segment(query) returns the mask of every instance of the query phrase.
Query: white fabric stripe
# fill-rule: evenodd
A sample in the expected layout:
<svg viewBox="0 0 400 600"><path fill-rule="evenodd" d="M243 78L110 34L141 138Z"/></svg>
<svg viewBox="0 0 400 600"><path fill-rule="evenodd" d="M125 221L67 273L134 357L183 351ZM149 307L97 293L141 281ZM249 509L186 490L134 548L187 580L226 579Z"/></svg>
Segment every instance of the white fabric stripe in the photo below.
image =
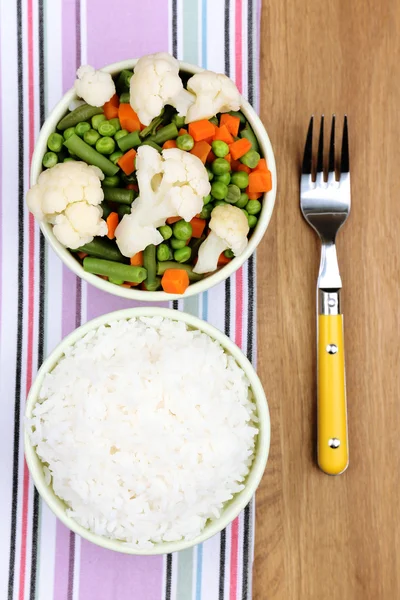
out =
<svg viewBox="0 0 400 600"><path fill-rule="evenodd" d="M203 558L202 581L202 591L201 600L218 600L219 582L219 568L220 546L220 537L219 534L203 543Z"/></svg>
<svg viewBox="0 0 400 600"><path fill-rule="evenodd" d="M245 98L248 98L248 79L247 75L248 55L248 40L247 36L248 18L248 2L243 1L242 6L242 45L241 49L242 57L242 93Z"/></svg>
<svg viewBox="0 0 400 600"><path fill-rule="evenodd" d="M177 0L177 55L178 57L182 57L183 53L183 28L182 23L183 1L185 0Z"/></svg>
<svg viewBox="0 0 400 600"><path fill-rule="evenodd" d="M207 68L224 74L224 54L223 50L224 38L224 1L215 2L215 0L207 0L207 12L208 16L207 23L207 53L208 61ZM218 41L219 47L218 51L216 51L216 45Z"/></svg>
<svg viewBox="0 0 400 600"><path fill-rule="evenodd" d="M72 596L72 600L79 600L79 589L80 579L81 557L81 537L75 534L74 558L74 574Z"/></svg>
<svg viewBox="0 0 400 600"><path fill-rule="evenodd" d="M87 64L87 5L86 0L80 0L80 16L81 22L80 20L81 38L81 64L83 65Z"/></svg>

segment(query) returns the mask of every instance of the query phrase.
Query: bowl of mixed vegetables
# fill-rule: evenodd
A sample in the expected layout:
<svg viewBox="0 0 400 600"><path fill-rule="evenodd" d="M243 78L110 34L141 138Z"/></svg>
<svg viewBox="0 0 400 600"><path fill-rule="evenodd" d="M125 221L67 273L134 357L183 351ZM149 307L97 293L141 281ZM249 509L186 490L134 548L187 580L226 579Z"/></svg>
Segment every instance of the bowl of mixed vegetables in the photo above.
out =
<svg viewBox="0 0 400 600"><path fill-rule="evenodd" d="M276 191L276 173L273 151L266 131L255 111L240 95L234 83L225 76L178 61L165 52L107 66L98 71L88 66L79 67L74 87L65 95L43 124L33 156L31 171L31 187L27 195L28 207L39 222L45 237L64 263L77 275L99 288L119 296L138 300L163 301L203 292L228 277L241 266L256 248L267 228L273 209Z"/></svg>

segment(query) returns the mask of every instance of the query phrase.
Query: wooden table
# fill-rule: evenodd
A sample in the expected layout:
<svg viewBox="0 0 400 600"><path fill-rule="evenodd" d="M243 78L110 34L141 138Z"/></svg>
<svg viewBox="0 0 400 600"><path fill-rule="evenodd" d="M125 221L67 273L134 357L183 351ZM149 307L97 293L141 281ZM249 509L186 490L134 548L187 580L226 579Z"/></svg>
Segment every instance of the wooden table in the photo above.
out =
<svg viewBox="0 0 400 600"><path fill-rule="evenodd" d="M255 600L398 600L400 596L400 355L399 351L400 259L400 1L341 0L264 0L261 36L261 114L275 149L278 173L278 196L272 221L258 253L258 281L259 369L269 401L272 426L272 445L267 469L257 496L257 526L254 577ZM345 111L349 117L353 212L337 240L343 284L343 306L345 317L350 466L342 476L330 477L317 470L315 459L315 286L319 260L319 246L315 235L302 219L299 208L299 168L309 117L323 113L329 117L334 111L341 122Z"/></svg>

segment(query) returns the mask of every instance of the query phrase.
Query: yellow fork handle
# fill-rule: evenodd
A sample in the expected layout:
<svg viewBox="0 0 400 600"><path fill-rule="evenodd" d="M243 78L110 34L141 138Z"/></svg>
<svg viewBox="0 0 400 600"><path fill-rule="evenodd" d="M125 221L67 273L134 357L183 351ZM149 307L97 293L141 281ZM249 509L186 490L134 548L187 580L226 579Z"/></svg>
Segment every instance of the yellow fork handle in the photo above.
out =
<svg viewBox="0 0 400 600"><path fill-rule="evenodd" d="M342 314L330 315L319 315L318 316L318 465L326 474L337 475L343 472L348 467L348 443L345 372L344 350L343 319Z"/></svg>

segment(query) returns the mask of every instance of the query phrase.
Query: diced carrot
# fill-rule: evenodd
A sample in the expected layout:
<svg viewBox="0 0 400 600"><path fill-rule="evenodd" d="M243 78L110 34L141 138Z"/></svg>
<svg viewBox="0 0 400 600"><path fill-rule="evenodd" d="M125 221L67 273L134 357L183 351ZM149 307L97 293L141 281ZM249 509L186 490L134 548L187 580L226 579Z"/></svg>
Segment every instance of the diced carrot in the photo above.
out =
<svg viewBox="0 0 400 600"><path fill-rule="evenodd" d="M239 117L232 116L227 113L223 113L221 116L220 121L220 125L226 125L226 126L228 130L232 135L236 137L238 134L240 124L240 120Z"/></svg>
<svg viewBox="0 0 400 600"><path fill-rule="evenodd" d="M140 121L136 113L133 109L129 103L123 103L119 105L118 111L118 115L122 129L125 129L129 132L135 131L139 131L141 127Z"/></svg>
<svg viewBox="0 0 400 600"><path fill-rule="evenodd" d="M190 152L192 154L198 157L203 163L204 165L207 160L208 160L208 156L211 150L211 145L206 142L207 141L202 140L202 141L195 142L194 146Z"/></svg>
<svg viewBox="0 0 400 600"><path fill-rule="evenodd" d="M162 148L164 149L177 148L177 145L175 140L168 140L163 144Z"/></svg>
<svg viewBox="0 0 400 600"><path fill-rule="evenodd" d="M229 145L233 143L234 142L234 138L233 137L226 126L227 125L223 125L221 126L216 128L216 129L214 137L215 140L220 140L225 142Z"/></svg>
<svg viewBox="0 0 400 600"><path fill-rule="evenodd" d="M258 171L262 171L266 172L270 170L268 168L267 166L266 159L261 157L257 165L253 170L253 172Z"/></svg>
<svg viewBox="0 0 400 600"><path fill-rule="evenodd" d="M126 175L130 175L134 172L135 168L135 163L136 151L132 148L121 157L117 162L118 166L123 170Z"/></svg>
<svg viewBox="0 0 400 600"><path fill-rule="evenodd" d="M138 286L139 284L140 283L128 282L123 282L125 283L121 284L121 287L129 288Z"/></svg>
<svg viewBox="0 0 400 600"><path fill-rule="evenodd" d="M188 129L189 133L193 138L197 142L203 140L205 140L210 137L214 136L215 126L209 121L204 119L190 123Z"/></svg>
<svg viewBox="0 0 400 600"><path fill-rule="evenodd" d="M225 256L226 255L222 252L219 257L218 262L218 266L222 266L228 264L232 259Z"/></svg>
<svg viewBox="0 0 400 600"><path fill-rule="evenodd" d="M230 164L232 159L231 157L231 154L229 153L224 157Z"/></svg>
<svg viewBox="0 0 400 600"><path fill-rule="evenodd" d="M104 280L108 281L108 276L98 275L98 277L102 278Z"/></svg>
<svg viewBox="0 0 400 600"><path fill-rule="evenodd" d="M138 192L138 188L137 184L131 183L129 183L127 184L125 189L132 190L133 190L137 192Z"/></svg>
<svg viewBox="0 0 400 600"><path fill-rule="evenodd" d="M249 200L256 200L262 197L263 193L259 192L258 193L252 192L254 193L250 192L249 191L247 187L246 192L248 196Z"/></svg>
<svg viewBox="0 0 400 600"><path fill-rule="evenodd" d="M140 251L130 258L130 264L133 266L143 266L144 262L143 261L143 251Z"/></svg>
<svg viewBox="0 0 400 600"><path fill-rule="evenodd" d="M206 160L207 163L212 163L216 158L216 157L212 150L210 149L209 153Z"/></svg>
<svg viewBox="0 0 400 600"><path fill-rule="evenodd" d="M80 252L77 252L77 256L82 260L87 256L88 256L88 254L82 251L78 251Z"/></svg>
<svg viewBox="0 0 400 600"><path fill-rule="evenodd" d="M183 128L181 128L178 133L179 133L179 136L184 135L188 133L187 129Z"/></svg>
<svg viewBox="0 0 400 600"><path fill-rule="evenodd" d="M245 172L249 174L251 171L251 170L248 166L243 164L239 162L238 167L237 165L236 171L241 171Z"/></svg>
<svg viewBox="0 0 400 600"><path fill-rule="evenodd" d="M119 98L117 94L114 94L110 100L103 105L103 108L104 114L108 120L114 118L118 117Z"/></svg>
<svg viewBox="0 0 400 600"><path fill-rule="evenodd" d="M163 290L168 293L175 294L183 294L189 285L189 277L187 271L182 269L167 269L164 274L162 278L161 283Z"/></svg>
<svg viewBox="0 0 400 600"><path fill-rule="evenodd" d="M192 238L191 237L187 240L186 241L186 246L188 246Z"/></svg>
<svg viewBox="0 0 400 600"><path fill-rule="evenodd" d="M248 188L250 193L267 192L272 189L272 182L271 175L270 171L265 171L259 170L261 171L254 171L249 174L249 183Z"/></svg>
<svg viewBox="0 0 400 600"><path fill-rule="evenodd" d="M108 229L107 236L110 240L115 238L115 230L117 227L119 222L119 218L118 213L115 212L111 212L108 216L106 220L107 225Z"/></svg>
<svg viewBox="0 0 400 600"><path fill-rule="evenodd" d="M192 226L192 237L196 238L200 238L202 235L206 224L206 220L200 218L194 217L190 222Z"/></svg>
<svg viewBox="0 0 400 600"><path fill-rule="evenodd" d="M240 158L246 154L251 148L252 146L250 141L246 138L242 138L238 140L237 140L230 144L230 152L232 156L235 160Z"/></svg>
<svg viewBox="0 0 400 600"><path fill-rule="evenodd" d="M166 219L166 223L169 225L174 224L174 223L179 221L183 219L182 218L178 216L174 217L171 217Z"/></svg>
<svg viewBox="0 0 400 600"><path fill-rule="evenodd" d="M231 168L232 172L238 171L239 170L239 166L241 165L240 161L232 159L231 160Z"/></svg>

